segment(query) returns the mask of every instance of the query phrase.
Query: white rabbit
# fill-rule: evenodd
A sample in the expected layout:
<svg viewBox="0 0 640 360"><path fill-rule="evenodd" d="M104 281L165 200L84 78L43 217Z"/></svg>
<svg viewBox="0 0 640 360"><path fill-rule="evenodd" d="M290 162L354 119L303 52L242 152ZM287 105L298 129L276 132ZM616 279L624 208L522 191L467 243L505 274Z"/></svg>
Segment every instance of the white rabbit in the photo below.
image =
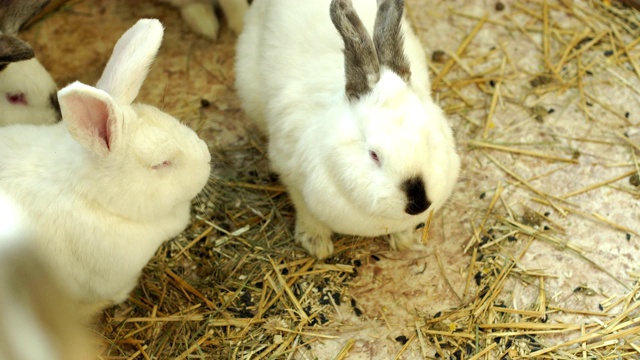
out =
<svg viewBox="0 0 640 360"><path fill-rule="evenodd" d="M45 0L5 0L0 3L0 126L20 123L31 124L52 124L60 120L60 112L56 97L57 87L51 76L34 56L34 52L30 45L16 37L19 28L42 9L49 1Z"/></svg>
<svg viewBox="0 0 640 360"><path fill-rule="evenodd" d="M238 34L242 31L242 27L244 15L249 6L247 0L161 0L174 6L180 9L182 17L194 32L211 40L217 39L220 25L218 20L214 11L214 7L217 3L222 10L227 21L228 26L234 33Z"/></svg>
<svg viewBox="0 0 640 360"><path fill-rule="evenodd" d="M37 250L74 299L88 306L88 310L123 301L135 286L140 272L162 242L176 235L184 229L190 220L190 202L206 184L210 171L210 154L207 146L192 130L169 115L152 106L133 103L161 44L164 29L158 20L144 19L139 21L120 38L95 88L75 81L58 92L63 122L50 126L16 125L0 128L0 189L10 195L16 203L24 209L29 228L33 231Z"/></svg>
<svg viewBox="0 0 640 360"><path fill-rule="evenodd" d="M428 211L438 209L447 201L457 180L460 161L456 151L452 132L443 112L430 96L430 86L424 51L403 15L403 0L366 0L323 0L255 0L245 18L244 29L238 40L236 60L236 84L245 112L268 134L270 162L286 186L297 212L295 238L313 257L324 258L333 253L332 232L363 236L379 236L388 234L392 248L421 248L414 237L416 225L426 220Z"/></svg>
<svg viewBox="0 0 640 360"><path fill-rule="evenodd" d="M72 309L73 305L50 275L24 239L28 236L17 208L6 196L0 193L0 320L0 360L86 360L89 353L89 339L83 331L79 319Z"/></svg>

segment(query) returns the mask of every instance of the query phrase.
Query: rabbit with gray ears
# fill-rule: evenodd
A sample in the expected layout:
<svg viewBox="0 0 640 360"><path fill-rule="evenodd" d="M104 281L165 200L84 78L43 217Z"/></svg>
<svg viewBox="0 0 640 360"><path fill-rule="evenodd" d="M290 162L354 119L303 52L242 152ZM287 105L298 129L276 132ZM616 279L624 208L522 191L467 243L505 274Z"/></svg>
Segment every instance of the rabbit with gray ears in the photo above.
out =
<svg viewBox="0 0 640 360"><path fill-rule="evenodd" d="M242 31L243 17L249 6L247 0L160 0L174 6L179 9L184 20L194 32L211 40L217 39L220 26L219 22L214 10L215 5L219 5L223 12L229 27L236 35Z"/></svg>
<svg viewBox="0 0 640 360"><path fill-rule="evenodd" d="M60 112L56 97L57 87L51 76L35 57L34 51L30 45L16 36L20 27L41 10L50 1L46 0L2 0L0 4L0 126L22 123L29 124L53 124L60 120Z"/></svg>
<svg viewBox="0 0 640 360"><path fill-rule="evenodd" d="M448 199L457 180L460 163L450 126L442 110L432 99L424 50L403 14L403 0L367 0L323 0L306 1L292 0L255 0L246 15L243 32L238 41L236 59L236 84L244 110L268 136L268 155L272 165L286 186L297 212L295 239L312 255L322 260L333 253L332 232L361 236L389 235L390 246L398 249L422 247L415 237L415 227L426 220L429 211L439 209Z"/></svg>
<svg viewBox="0 0 640 360"><path fill-rule="evenodd" d="M34 234L35 247L55 276L63 283L73 299L95 310L109 304L122 302L135 286L142 269L162 243L181 232L190 222L190 202L206 184L210 173L210 155L207 145L189 128L171 116L152 106L133 103L162 42L163 28L159 20L143 19L130 28L118 41L102 75L94 88L76 81L60 90L58 96L64 121L52 126L16 125L0 128L0 188L24 209L27 225Z"/></svg>
<svg viewBox="0 0 640 360"><path fill-rule="evenodd" d="M25 240L28 236L18 209L4 194L0 193L0 320L0 359L7 360L85 360L89 358L89 335L83 331L80 320L73 310L73 303L61 289L58 283L51 276Z"/></svg>

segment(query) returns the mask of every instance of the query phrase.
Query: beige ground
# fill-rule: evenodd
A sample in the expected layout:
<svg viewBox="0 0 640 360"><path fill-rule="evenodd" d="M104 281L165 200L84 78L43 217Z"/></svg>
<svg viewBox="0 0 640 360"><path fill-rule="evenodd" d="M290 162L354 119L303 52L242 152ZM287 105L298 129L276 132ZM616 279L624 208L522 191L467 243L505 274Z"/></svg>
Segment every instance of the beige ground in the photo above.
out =
<svg viewBox="0 0 640 360"><path fill-rule="evenodd" d="M640 275L640 189L628 181L640 158L640 83L636 69L640 55L635 42L626 51L620 44L630 44L640 33L629 21L636 14L625 10L620 18L606 12L601 2L574 1L573 12L559 1L548 1L548 19L543 1L503 1L506 9L498 11L494 0L407 1L407 7L429 55L443 49L453 68L433 86L454 125L463 160L462 175L450 204L432 219L426 253L390 253L383 241L366 240L345 254L347 262L359 259L358 273L342 289L342 305L324 307L330 321L322 326L304 326L283 322L294 333L289 347L268 347L280 338L269 332L262 340L265 346L256 350L238 346L238 339L218 342L208 338L189 351L198 338L175 338L173 346L196 358L250 358L260 356L333 359L345 348L348 359L382 359L456 356L468 358L489 347L487 358L520 357L595 330L600 322L610 326L602 333L619 335L592 336L589 340L551 351L556 358L640 357L638 290ZM140 17L156 17L166 25L164 44L138 99L158 106L191 124L205 123L202 135L215 151L232 147L239 151L252 137L233 90L234 35L224 27L218 43L210 43L191 34L172 8L150 1L90 0L73 2L30 28L24 35L34 45L37 55L61 86L77 79L91 84L96 81L117 38ZM155 333L134 345L105 330L105 359L155 357L163 360ZM534 86L530 83L551 67L558 71L546 85ZM433 61L432 81L448 65ZM560 157L556 159L516 153L515 149ZM474 35L464 52L454 55L469 34ZM543 330L551 333L530 338L514 336ZM241 327L228 327L225 334L246 334ZM349 300L353 298L364 315L356 316ZM220 176L232 179L238 175L227 167ZM328 335L328 339L298 334L294 331ZM284 211L285 225L291 227L291 211ZM411 340L405 348L396 338L402 335ZM508 152L487 148L496 144L506 146ZM201 107L202 98L211 102L209 107ZM499 282L501 270L507 275L504 283ZM274 332L289 339L291 332ZM304 256L297 250L291 260ZM339 242L349 248L352 240ZM489 243L478 247L484 236ZM490 298L482 296L485 285ZM480 22L480 32L471 33ZM119 313L113 308L106 316ZM309 340L310 346L297 346ZM290 240L289 248L298 249Z"/></svg>

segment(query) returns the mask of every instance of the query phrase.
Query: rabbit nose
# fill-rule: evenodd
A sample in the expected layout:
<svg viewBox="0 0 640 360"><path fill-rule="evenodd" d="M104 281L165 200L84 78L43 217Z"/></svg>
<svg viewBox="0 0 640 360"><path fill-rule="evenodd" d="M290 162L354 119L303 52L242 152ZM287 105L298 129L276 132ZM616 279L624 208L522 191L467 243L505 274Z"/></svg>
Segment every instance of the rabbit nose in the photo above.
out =
<svg viewBox="0 0 640 360"><path fill-rule="evenodd" d="M407 198L407 203L405 209L406 214L415 215L422 213L432 204L427 197L424 182L421 176L417 176L404 181L402 184L402 189Z"/></svg>

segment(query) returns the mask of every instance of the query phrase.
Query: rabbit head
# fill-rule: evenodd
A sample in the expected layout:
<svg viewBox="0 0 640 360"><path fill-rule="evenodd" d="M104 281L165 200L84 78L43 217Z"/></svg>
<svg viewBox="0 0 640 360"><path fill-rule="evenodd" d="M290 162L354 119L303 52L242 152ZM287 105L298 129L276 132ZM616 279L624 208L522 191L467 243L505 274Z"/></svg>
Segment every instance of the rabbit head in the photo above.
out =
<svg viewBox="0 0 640 360"><path fill-rule="evenodd" d="M198 194L208 179L210 156L206 143L199 138L196 133L173 117L152 106L133 103L161 44L164 29L158 20L144 19L139 21L123 35L116 45L101 77L94 88L76 81L61 90L58 97L64 121L72 137L85 149L93 165L84 175L91 180L91 188L77 189L85 192L83 195L96 201L112 211L132 219L142 219L152 217L158 212L165 213L177 205L187 203Z"/></svg>
<svg viewBox="0 0 640 360"><path fill-rule="evenodd" d="M35 124L51 124L59 121L61 117L56 95L57 87L51 76L37 60L33 50L29 44L17 38L16 35L20 27L47 4L49 0L4 0L0 9L0 126L20 123Z"/></svg>
<svg viewBox="0 0 640 360"><path fill-rule="evenodd" d="M344 41L345 95L348 100L344 113L343 127L337 135L338 144L330 147L334 153L329 156L337 163L328 162L330 170L349 200L370 214L390 219L402 220L442 206L449 197L458 176L460 160L456 152L452 133L443 112L429 96L421 97L413 89L411 81L412 70L403 50L402 16L403 0L379 1L372 40L349 0L336 0L331 3L330 18Z"/></svg>

